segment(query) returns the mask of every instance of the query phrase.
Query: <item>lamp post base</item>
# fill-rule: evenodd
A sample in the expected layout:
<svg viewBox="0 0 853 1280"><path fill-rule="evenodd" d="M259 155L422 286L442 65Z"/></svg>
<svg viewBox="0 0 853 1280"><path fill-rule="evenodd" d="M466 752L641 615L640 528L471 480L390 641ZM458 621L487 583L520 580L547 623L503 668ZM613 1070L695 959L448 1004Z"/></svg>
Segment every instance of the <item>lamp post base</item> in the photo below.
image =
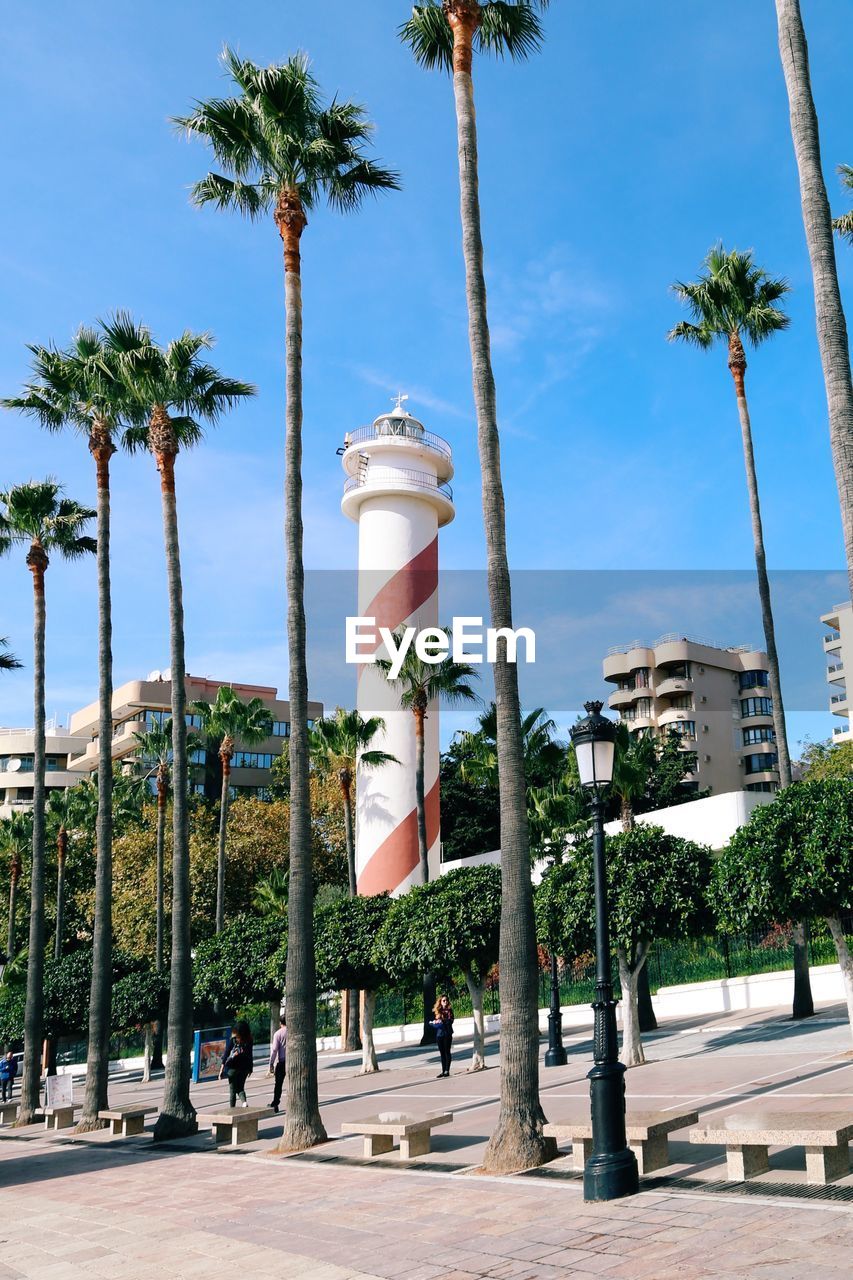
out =
<svg viewBox="0 0 853 1280"><path fill-rule="evenodd" d="M551 1012L548 1019L549 1023L549 1045L544 1058L544 1067L552 1067L565 1066L567 1062L567 1054L562 1042L562 1015Z"/></svg>
<svg viewBox="0 0 853 1280"><path fill-rule="evenodd" d="M588 1074L590 1085L591 1113L594 1149L584 1168L584 1199L588 1201L606 1201L637 1193L639 1183L636 1157L626 1144L624 1064L618 1061L598 1062Z"/></svg>

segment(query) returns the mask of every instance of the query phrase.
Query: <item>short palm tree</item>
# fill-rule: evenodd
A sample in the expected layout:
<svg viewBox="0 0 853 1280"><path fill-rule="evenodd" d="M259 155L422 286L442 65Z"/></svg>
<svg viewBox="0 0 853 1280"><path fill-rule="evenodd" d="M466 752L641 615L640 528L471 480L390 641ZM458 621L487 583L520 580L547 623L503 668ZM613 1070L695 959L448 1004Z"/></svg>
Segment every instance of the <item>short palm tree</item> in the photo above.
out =
<svg viewBox="0 0 853 1280"><path fill-rule="evenodd" d="M60 485L54 480L25 483L0 494L0 555L19 545L27 546L26 565L32 575L34 596L34 772L30 923L23 1067L18 1125L31 1123L39 1102L40 1056L43 1032L43 995L45 866L45 649L46 623L45 576L51 557L74 560L96 552L95 540L84 532L96 512L64 496Z"/></svg>
<svg viewBox="0 0 853 1280"><path fill-rule="evenodd" d="M779 47L789 102L791 131L798 168L804 227L812 269L817 332L827 399L831 450L839 497L850 592L853 597L853 384L847 328L839 284L831 215L821 161L818 120L811 88L808 51L799 0L776 0Z"/></svg>
<svg viewBox="0 0 853 1280"><path fill-rule="evenodd" d="M86 1131L103 1127L97 1113L108 1106L109 1045L111 1021L112 953L112 681L110 551L110 465L134 407L101 333L93 328L81 327L66 350L32 344L31 378L19 396L2 400L4 407L20 410L50 432L75 431L85 442L95 464L97 495L97 561L99 640L98 809L96 827L96 866L92 980L89 1008L87 1067L83 1114L78 1130Z"/></svg>
<svg viewBox="0 0 853 1280"><path fill-rule="evenodd" d="M835 219L832 224L835 231L853 246L853 210ZM838 170L843 186L853 189L853 167L846 165L839 165Z"/></svg>
<svg viewBox="0 0 853 1280"><path fill-rule="evenodd" d="M189 1093L192 1040L192 975L190 924L188 785L184 620L174 464L179 452L201 441L204 423L215 424L224 412L255 392L252 386L223 376L201 356L214 342L209 335L186 332L163 348L154 341L149 330L123 316L102 325L107 345L146 420L126 433L127 446L132 450L147 448L154 458L160 481L169 602L173 780L172 938L167 1062L163 1104L153 1133L156 1141L197 1131L196 1115Z"/></svg>
<svg viewBox="0 0 853 1280"><path fill-rule="evenodd" d="M547 0L432 0L415 6L399 33L421 65L452 73L456 113L462 235L486 545L491 626L512 630L512 609L496 393L491 354L479 193L479 163L473 77L473 52L524 59L539 49L543 36L539 10L547 9ZM502 643L494 669L498 711L502 893L500 943L501 1003L505 1012L501 1059L501 1104L498 1124L485 1151L485 1167L496 1173L539 1165L547 1159L552 1145L542 1135L543 1116L539 1100L536 936L530 868L530 853L520 705L516 665L509 663Z"/></svg>
<svg viewBox="0 0 853 1280"><path fill-rule="evenodd" d="M566 747L554 738L557 725L540 706L523 716L521 725L525 773L528 787L547 787L548 780L556 777L565 762ZM498 787L497 706L493 701L479 718L477 730L462 734L463 743L470 753L462 763L462 778L482 782L492 787Z"/></svg>
<svg viewBox="0 0 853 1280"><path fill-rule="evenodd" d="M430 877L429 872L425 796L425 724L430 704L437 705L440 700L451 706L477 701L477 696L469 682L480 675L471 664L455 662L450 654L437 663L425 663L416 653L414 645L410 645L405 655L397 678L390 678L391 661L384 658L377 659L376 666L386 677L390 686L399 693L400 707L413 713L416 745L416 767L415 774L418 847L422 883L427 883ZM403 639L403 629L395 633L395 643L399 650Z"/></svg>
<svg viewBox="0 0 853 1280"><path fill-rule="evenodd" d="M290 747L290 862L289 937L286 984L291 1015L288 1048L288 1104L281 1149L303 1149L325 1139L318 1103L309 780L307 687L302 539L302 305L300 244L309 213L322 199L346 213L356 210L367 195L398 186L396 175L376 165L364 154L373 128L361 106L335 100L324 108L318 86L303 55L262 68L225 49L222 60L236 90L236 96L197 103L191 114L175 121L187 134L206 140L223 173L211 172L191 189L194 203L237 212L252 219L271 215L283 243L286 323L285 535L291 730Z"/></svg>
<svg viewBox="0 0 853 1280"><path fill-rule="evenodd" d="M257 746L270 736L274 719L260 698L255 697L245 702L228 686L220 686L213 703L198 701L192 703L189 710L200 718L201 728L209 744L217 744L222 773L217 863L217 880L215 930L219 934L224 927L227 824L230 795L231 762L238 742L245 747Z"/></svg>
<svg viewBox="0 0 853 1280"><path fill-rule="evenodd" d="M0 671L6 671L18 669L22 668L22 664L8 649L8 637L0 637Z"/></svg>
<svg viewBox="0 0 853 1280"><path fill-rule="evenodd" d="M774 622L764 540L750 418L745 387L746 360L744 338L754 349L789 326L789 317L776 305L790 289L785 280L771 277L754 263L752 252L725 251L721 244L711 249L705 260L705 270L694 283L677 282L672 289L688 308L693 320L680 322L668 333L669 341L683 341L707 351L718 342L725 343L737 401L748 490L759 598L768 662L768 680L771 694L780 786L789 786L792 777ZM795 980L794 1017L808 1016L814 1012L808 976L808 957L801 925L795 935Z"/></svg>
<svg viewBox="0 0 853 1280"><path fill-rule="evenodd" d="M635 804L645 795L656 760L656 749L654 739L648 734L632 734L625 722L620 722L617 727L611 792L619 802L622 828L626 833L635 827Z"/></svg>
<svg viewBox="0 0 853 1280"><path fill-rule="evenodd" d="M341 793L344 815L350 898L357 895L356 856L352 801L352 790L357 768L376 768L399 763L395 756L371 746L377 736L385 731L385 722L379 717L362 718L358 710L348 710L339 707L333 716L316 721L309 738L309 750L311 761L320 775L337 777ZM348 1015L344 1047L345 1051L357 1051L359 1047L359 1003L357 990L349 990Z"/></svg>
<svg viewBox="0 0 853 1280"><path fill-rule="evenodd" d="M16 954L17 947L16 926L16 916L17 896L24 856L32 841L32 816L28 813L13 813L10 817L0 820L0 850L9 858L9 879L10 885L6 953L10 958Z"/></svg>

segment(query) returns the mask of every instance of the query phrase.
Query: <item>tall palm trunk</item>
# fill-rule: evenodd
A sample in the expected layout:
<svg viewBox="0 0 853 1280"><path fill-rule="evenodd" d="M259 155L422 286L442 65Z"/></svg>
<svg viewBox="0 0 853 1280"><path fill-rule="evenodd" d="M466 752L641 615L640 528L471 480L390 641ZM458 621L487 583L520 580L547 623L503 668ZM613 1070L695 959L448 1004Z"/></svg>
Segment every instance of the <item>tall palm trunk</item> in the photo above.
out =
<svg viewBox="0 0 853 1280"><path fill-rule="evenodd" d="M426 822L425 799L425 728L426 708L418 704L414 709L416 756L415 779L418 847L422 884L427 884L429 880L428 848Z"/></svg>
<svg viewBox="0 0 853 1280"><path fill-rule="evenodd" d="M188 775L183 603L174 470L176 447L167 412L158 405L151 416L151 445L161 477L161 495L169 600L173 781L172 937L167 1059L163 1103L153 1132L156 1141L197 1132L196 1113L190 1098L190 1065L192 1046L192 982L188 811L187 807Z"/></svg>
<svg viewBox="0 0 853 1280"><path fill-rule="evenodd" d="M750 419L745 387L746 358L741 340L736 331L729 338L729 367L734 381L741 432L751 518L758 589L768 664L768 678L772 704L780 787L786 787L791 783L792 775L788 743L769 579L767 571L760 504ZM814 1008L810 984L808 953L803 925L796 924L794 934L794 981L793 1018L813 1016Z"/></svg>
<svg viewBox="0 0 853 1280"><path fill-rule="evenodd" d="M220 757L222 777L221 788L217 859L217 881L215 933L221 933L224 927L225 863L228 812L230 795L230 779L233 744L227 736L220 747Z"/></svg>
<svg viewBox="0 0 853 1280"><path fill-rule="evenodd" d="M486 1149L483 1164L492 1171L505 1171L538 1165L548 1159L554 1147L542 1134L543 1117L538 1094L537 961L530 866L521 716L516 667L506 661L506 647L501 643L494 669L497 712L497 745L500 797L502 892L500 954L502 1022L501 1049L501 1106L498 1125ZM487 574L492 627L501 628L512 626L511 590L508 564L495 387L491 361L478 187L478 155L472 72L472 45L480 10L471 0L448 0L444 7L453 33L453 79L457 121L461 208L467 298L487 553Z"/></svg>
<svg viewBox="0 0 853 1280"><path fill-rule="evenodd" d="M302 509L302 308L299 242L307 220L296 192L283 191L275 214L284 249L286 326L285 542L291 732L289 750L290 776L290 866L286 984L288 1028L287 1116L279 1149L303 1150L327 1139L319 1109L316 1040L316 987L314 946L307 709L306 626L305 622Z"/></svg>
<svg viewBox="0 0 853 1280"><path fill-rule="evenodd" d="M82 1116L76 1131L84 1132L104 1127L106 1123L98 1119L98 1112L108 1107L109 1052L112 986L112 683L110 559L110 459L115 450L107 429L93 429L89 447L96 461L97 483L97 564L99 635L99 698L98 807L96 830L95 910L86 1079Z"/></svg>
<svg viewBox="0 0 853 1280"><path fill-rule="evenodd" d="M56 924L54 946L54 959L58 961L61 957L62 952L64 925L65 869L67 854L67 845L68 839L66 827L63 822L60 826L57 836L57 880L56 903Z"/></svg>
<svg viewBox="0 0 853 1280"><path fill-rule="evenodd" d="M13 852L10 868L10 885L7 936L7 954L10 960L15 954L16 948L16 914L17 892L21 869L21 861L18 852Z"/></svg>
<svg viewBox="0 0 853 1280"><path fill-rule="evenodd" d="M155 969L158 974L162 972L164 961L164 861L166 814L168 790L168 770L163 762L158 765L157 778L157 801L155 914L156 918L155 949ZM150 1069L163 1069L163 1037L162 1016L157 1020L153 1041L150 1065Z"/></svg>
<svg viewBox="0 0 853 1280"><path fill-rule="evenodd" d="M45 860L45 636L46 630L45 573L48 566L48 558L40 541L34 540L27 556L27 564L33 576L34 606L34 767L33 818L29 943L24 1031L24 1047L20 1105L16 1123L19 1127L33 1122L35 1110L39 1106L43 1026L43 1004Z"/></svg>
<svg viewBox="0 0 853 1280"><path fill-rule="evenodd" d="M354 829L351 792L352 774L348 768L344 768L339 771L339 781L341 789L344 816L350 898L354 898L357 893ZM347 991L346 1010L346 1024L344 1028L344 1051L355 1052L361 1048L360 1031L360 1002L359 993L356 988L351 988Z"/></svg>
<svg viewBox="0 0 853 1280"><path fill-rule="evenodd" d="M807 44L798 0L776 0L780 52L789 100L791 129L799 174L803 218L813 277L817 332L827 398L831 447L839 497L850 592L853 597L853 391L847 329L838 280L830 210L821 164L818 122L811 89Z"/></svg>

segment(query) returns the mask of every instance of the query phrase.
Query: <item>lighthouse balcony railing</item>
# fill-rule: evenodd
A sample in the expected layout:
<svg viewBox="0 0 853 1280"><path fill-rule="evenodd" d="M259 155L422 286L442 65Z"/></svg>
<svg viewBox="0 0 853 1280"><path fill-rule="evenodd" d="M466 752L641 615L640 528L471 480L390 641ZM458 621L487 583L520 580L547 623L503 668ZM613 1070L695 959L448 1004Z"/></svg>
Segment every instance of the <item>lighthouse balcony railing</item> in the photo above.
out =
<svg viewBox="0 0 853 1280"><path fill-rule="evenodd" d="M429 473L403 468L369 467L362 472L347 479L344 488L345 493L361 487L383 487L388 486L419 489L439 493L449 500L453 501L453 491L448 483L439 481Z"/></svg>
<svg viewBox="0 0 853 1280"><path fill-rule="evenodd" d="M366 426L347 433L344 440L345 449L375 440L392 443L396 441L411 440L448 459L452 456L451 447L445 440L419 426L413 426L403 422L394 422L393 424L383 423L378 427L374 425Z"/></svg>

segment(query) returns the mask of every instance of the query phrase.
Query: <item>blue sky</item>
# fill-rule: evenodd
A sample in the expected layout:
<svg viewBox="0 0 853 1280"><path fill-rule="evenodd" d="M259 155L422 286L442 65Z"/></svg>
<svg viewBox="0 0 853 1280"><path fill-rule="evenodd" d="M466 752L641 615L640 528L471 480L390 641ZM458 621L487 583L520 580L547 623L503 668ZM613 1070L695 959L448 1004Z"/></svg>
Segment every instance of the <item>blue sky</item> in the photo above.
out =
<svg viewBox="0 0 853 1280"><path fill-rule="evenodd" d="M373 419L399 386L410 393L410 408L455 447L457 518L441 540L444 568L479 569L484 561L460 250L452 95L446 78L419 70L394 35L408 8L403 0L162 4L119 6L101 1L83 7L47 3L7 14L2 149L7 188L0 245L0 389L12 394L26 375L26 341L65 341L79 323L126 306L166 338L186 327L214 331L221 368L258 384L260 395L178 463L190 672L287 686L281 541L283 300L280 245L274 227L190 208L186 187L208 169L205 149L175 137L167 117L226 87L216 58L225 40L260 63L306 49L325 90L364 101L377 123L376 152L403 175L404 189L348 219L318 210L304 237L306 562L313 569L349 569L356 563L355 529L340 514L341 469L334 451L345 430ZM807 262L772 5L727 1L711 5L554 2L544 52L524 66L477 63L482 199L512 563L516 569L747 570L751 544L738 426L725 356L669 347L663 337L680 313L667 285L695 273L713 241L755 249L762 265L791 279L791 329L750 358L748 377L770 565L779 570L836 571L844 565ZM115 681L168 664L158 486L148 457L114 462ZM48 711L61 715L92 698L97 687L94 566L56 566L49 571ZM853 10L842 0L807 0L804 7L831 199L837 212L847 207L833 170L851 161ZM95 496L91 463L81 440L43 436L30 423L2 416L2 485L54 473L80 501ZM0 563L0 630L27 659L31 632L30 578L19 558ZM814 617L815 706L794 712L791 737L828 734L819 621ZM29 676L3 680L0 724L31 722ZM674 596L648 623L659 630L701 631L689 593ZM645 632L644 621L624 635L602 618L589 652ZM840 246L844 296L853 299L853 251ZM761 636L756 611L747 634L720 637L731 644ZM801 647L783 636L782 659L799 664ZM327 694L320 662L311 693Z"/></svg>

